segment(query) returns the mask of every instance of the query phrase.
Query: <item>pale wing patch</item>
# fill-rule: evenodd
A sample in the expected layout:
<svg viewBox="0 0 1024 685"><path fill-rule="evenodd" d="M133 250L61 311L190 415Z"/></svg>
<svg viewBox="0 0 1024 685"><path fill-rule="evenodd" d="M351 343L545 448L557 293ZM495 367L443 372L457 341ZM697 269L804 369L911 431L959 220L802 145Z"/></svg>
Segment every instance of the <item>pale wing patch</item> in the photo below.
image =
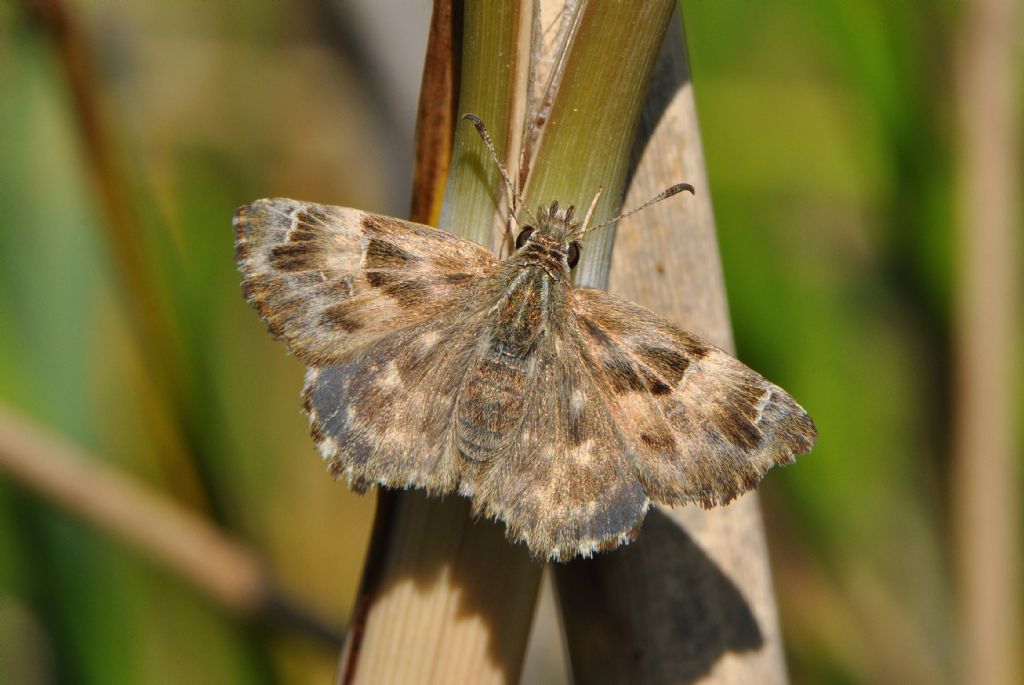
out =
<svg viewBox="0 0 1024 685"><path fill-rule="evenodd" d="M492 273L497 261L487 249L443 231L409 222L354 210L282 199L262 200L241 207L235 215L236 260L243 277L243 291L247 300L258 310L273 334L284 341L292 352L311 365L324 366L340 362L356 350L370 344L390 332L465 305L483 278Z"/></svg>

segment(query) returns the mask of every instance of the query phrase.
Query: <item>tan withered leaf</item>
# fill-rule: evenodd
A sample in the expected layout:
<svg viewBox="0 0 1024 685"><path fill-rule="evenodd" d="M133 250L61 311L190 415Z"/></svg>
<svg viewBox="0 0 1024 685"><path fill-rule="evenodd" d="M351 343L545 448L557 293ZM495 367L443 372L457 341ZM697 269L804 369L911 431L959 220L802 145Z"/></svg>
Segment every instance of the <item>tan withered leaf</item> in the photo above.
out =
<svg viewBox="0 0 1024 685"><path fill-rule="evenodd" d="M524 541L536 556L562 560L618 546L632 538L651 503L721 505L754 486L772 465L788 463L811 447L816 435L812 420L789 395L729 355L639 306L599 290L572 287L570 273L579 255L582 228L571 209L541 208L536 224L519 233L516 251L503 262L479 245L434 228L349 209L274 198L241 207L235 216L236 254L246 298L293 353L309 365L304 394L314 440L333 473L361 491L376 484L397 488L418 487L435 494L456 492L471 498L475 511L505 521L509 539Z"/></svg>

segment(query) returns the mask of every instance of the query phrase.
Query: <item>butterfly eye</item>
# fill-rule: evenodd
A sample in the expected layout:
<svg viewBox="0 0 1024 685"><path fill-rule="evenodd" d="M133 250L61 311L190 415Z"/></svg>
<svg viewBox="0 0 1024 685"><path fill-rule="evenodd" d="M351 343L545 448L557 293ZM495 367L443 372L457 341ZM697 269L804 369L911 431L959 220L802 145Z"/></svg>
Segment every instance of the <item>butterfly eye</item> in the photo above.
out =
<svg viewBox="0 0 1024 685"><path fill-rule="evenodd" d="M520 249L526 242L535 230L531 225L526 225L522 231L518 235L515 243L516 249Z"/></svg>
<svg viewBox="0 0 1024 685"><path fill-rule="evenodd" d="M567 257L567 263L570 269L575 267L579 261L580 253L580 246L578 242L574 241L568 246Z"/></svg>

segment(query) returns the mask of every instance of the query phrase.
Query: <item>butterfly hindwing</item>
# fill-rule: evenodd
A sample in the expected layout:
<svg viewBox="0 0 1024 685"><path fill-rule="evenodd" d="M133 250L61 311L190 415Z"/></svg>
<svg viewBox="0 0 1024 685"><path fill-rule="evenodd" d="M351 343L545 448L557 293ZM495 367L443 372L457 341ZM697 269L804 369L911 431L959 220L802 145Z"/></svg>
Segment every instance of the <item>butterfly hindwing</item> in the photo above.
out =
<svg viewBox="0 0 1024 685"><path fill-rule="evenodd" d="M580 368L574 351L581 342L572 340L575 332L553 321L551 330L532 350L528 377L523 384L524 397L515 404L523 411L516 435L499 458L466 467L464 492L471 495L476 510L506 522L510 538L524 541L535 555L542 558L566 559L617 546L632 537L650 504L597 390Z"/></svg>
<svg viewBox="0 0 1024 685"><path fill-rule="evenodd" d="M350 209L282 199L260 200L240 208L235 217L236 259L242 273L245 298L259 311L273 333L307 364L323 367L337 362L359 349L396 330L449 310L455 302L469 297L480 276L492 272L497 261L492 253L476 244L440 230L402 220Z"/></svg>
<svg viewBox="0 0 1024 685"><path fill-rule="evenodd" d="M476 319L453 321L439 316L382 337L371 349L343 363L308 370L304 398L314 440L335 477L344 477L359 490L377 484L397 488L422 487L434 493L448 493L458 486L462 462L453 433L453 410L476 347Z"/></svg>

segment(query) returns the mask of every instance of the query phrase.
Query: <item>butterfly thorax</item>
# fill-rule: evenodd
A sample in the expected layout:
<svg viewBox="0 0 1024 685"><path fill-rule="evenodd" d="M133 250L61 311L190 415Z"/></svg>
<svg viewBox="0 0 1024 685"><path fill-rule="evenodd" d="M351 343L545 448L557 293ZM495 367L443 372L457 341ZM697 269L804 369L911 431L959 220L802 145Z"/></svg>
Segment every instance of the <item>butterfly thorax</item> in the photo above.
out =
<svg viewBox="0 0 1024 685"><path fill-rule="evenodd" d="M536 227L525 225L517 240L516 252L506 260L496 275L501 287L501 294L495 310L490 339L491 353L513 364L515 360L524 360L532 354L539 340L550 331L551 324L558 321L558 313L565 304L571 284L570 249L578 250L578 244L571 249L574 231L578 227L573 221L573 207L561 213L556 202L549 207L540 209Z"/></svg>
<svg viewBox="0 0 1024 685"><path fill-rule="evenodd" d="M495 354L510 361L514 359L523 360L530 356L539 340L550 331L550 325L558 320L557 313L565 302L570 285L568 268L565 263L565 257L557 244L543 236L538 236L504 263L497 275L502 284L502 292L495 306L491 332L491 347Z"/></svg>

